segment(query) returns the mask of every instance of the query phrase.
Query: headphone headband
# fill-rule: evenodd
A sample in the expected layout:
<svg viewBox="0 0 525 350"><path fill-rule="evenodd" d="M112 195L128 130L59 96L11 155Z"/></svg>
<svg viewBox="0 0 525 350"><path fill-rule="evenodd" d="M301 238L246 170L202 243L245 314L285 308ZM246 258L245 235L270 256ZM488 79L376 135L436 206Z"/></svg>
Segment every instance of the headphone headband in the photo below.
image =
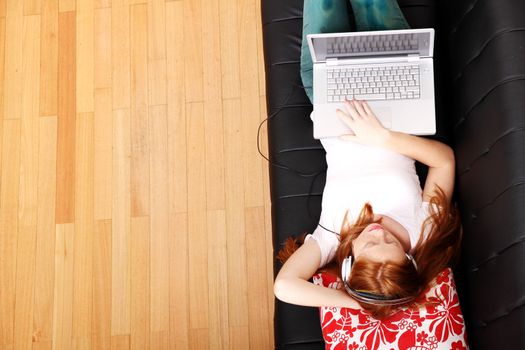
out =
<svg viewBox="0 0 525 350"><path fill-rule="evenodd" d="M378 305L387 305L392 306L404 304L413 300L416 297L393 298L389 298L383 295L362 291L356 290L350 287L348 283L348 276L350 275L352 262L352 257L351 255L343 260L341 271L344 286L346 291L350 295L356 300L364 303ZM417 272L418 268L415 259L408 253L405 253L405 256L411 261Z"/></svg>

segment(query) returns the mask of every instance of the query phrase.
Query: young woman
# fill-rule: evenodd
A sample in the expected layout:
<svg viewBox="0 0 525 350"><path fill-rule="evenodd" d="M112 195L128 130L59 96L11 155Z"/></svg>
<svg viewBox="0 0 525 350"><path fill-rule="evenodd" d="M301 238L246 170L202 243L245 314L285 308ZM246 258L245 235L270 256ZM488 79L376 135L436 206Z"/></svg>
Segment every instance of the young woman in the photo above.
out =
<svg viewBox="0 0 525 350"><path fill-rule="evenodd" d="M351 100L344 103L345 109L336 112L353 131L355 135L320 140L325 148L328 167L319 225L311 235L307 235L304 242L285 262L275 280L274 291L277 298L285 302L307 306L331 306L363 309L376 318L386 317L402 306L413 305L415 300L441 271L451 264L458 253L461 237L459 217L451 201L454 184L455 161L451 148L437 141L388 130L383 127L365 101ZM308 281L322 267L336 273L342 282L338 289L324 288ZM429 170L422 190L414 166L416 160L428 166Z"/></svg>

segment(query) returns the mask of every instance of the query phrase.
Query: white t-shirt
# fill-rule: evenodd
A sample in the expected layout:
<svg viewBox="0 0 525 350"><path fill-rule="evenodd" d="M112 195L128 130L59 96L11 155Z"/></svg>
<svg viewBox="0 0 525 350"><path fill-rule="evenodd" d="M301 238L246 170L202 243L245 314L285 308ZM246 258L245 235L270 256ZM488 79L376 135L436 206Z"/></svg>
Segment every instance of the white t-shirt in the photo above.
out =
<svg viewBox="0 0 525 350"><path fill-rule="evenodd" d="M419 240L422 224L428 215L428 202L422 202L422 191L419 180L415 170L414 160L403 155L382 148L362 145L354 142L341 140L337 138L328 138L320 140L326 150L327 176L322 201L322 208L320 223L324 228L340 233L344 217L348 210L348 223L354 223L366 202L370 203L375 214L381 214L390 217L400 223L409 233L410 242L412 249ZM319 245L321 252L321 267L325 265L332 260L339 244L339 236L318 226L312 234L305 239L314 239Z"/></svg>

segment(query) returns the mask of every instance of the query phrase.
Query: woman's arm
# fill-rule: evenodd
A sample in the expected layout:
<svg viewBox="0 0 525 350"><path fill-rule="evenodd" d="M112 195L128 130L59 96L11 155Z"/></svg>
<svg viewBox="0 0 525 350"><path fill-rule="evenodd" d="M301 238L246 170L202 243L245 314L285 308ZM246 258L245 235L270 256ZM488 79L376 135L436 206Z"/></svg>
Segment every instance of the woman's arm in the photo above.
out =
<svg viewBox="0 0 525 350"><path fill-rule="evenodd" d="M318 269L321 258L320 248L314 240L310 239L305 242L298 250L293 253L283 266L277 276L274 285L274 292L276 297L280 300L289 303L298 305L315 307L326 306L344 307L360 309L360 305L343 290L338 290L316 285L308 281L315 273Z"/></svg>
<svg viewBox="0 0 525 350"><path fill-rule="evenodd" d="M351 140L361 143L383 147L412 158L428 166L429 170L423 192L423 200L429 200L434 194L435 186L438 185L450 200L454 187L455 161L453 152L450 147L438 141L428 139L403 133L388 130L383 127L366 102L364 101L352 100L354 101L345 101L347 112L338 110L338 114L347 125L354 131L355 135L347 135L343 136L344 139Z"/></svg>

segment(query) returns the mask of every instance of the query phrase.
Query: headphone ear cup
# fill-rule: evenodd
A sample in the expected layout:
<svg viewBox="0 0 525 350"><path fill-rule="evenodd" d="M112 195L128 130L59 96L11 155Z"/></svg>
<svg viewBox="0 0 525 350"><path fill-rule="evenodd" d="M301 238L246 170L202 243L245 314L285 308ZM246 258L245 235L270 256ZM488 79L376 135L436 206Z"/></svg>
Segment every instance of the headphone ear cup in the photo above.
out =
<svg viewBox="0 0 525 350"><path fill-rule="evenodd" d="M352 258L353 257L349 256L343 260L341 273L342 275L343 281L346 282L351 271L352 259Z"/></svg>

